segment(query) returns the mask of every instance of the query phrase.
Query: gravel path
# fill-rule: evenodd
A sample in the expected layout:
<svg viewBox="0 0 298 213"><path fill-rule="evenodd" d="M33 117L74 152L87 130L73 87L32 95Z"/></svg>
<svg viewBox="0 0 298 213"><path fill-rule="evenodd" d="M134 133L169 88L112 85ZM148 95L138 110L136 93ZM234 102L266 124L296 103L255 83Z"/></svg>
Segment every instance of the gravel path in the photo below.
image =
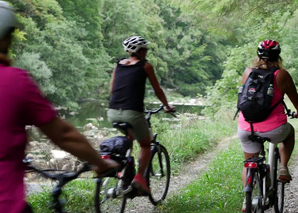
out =
<svg viewBox="0 0 298 213"><path fill-rule="evenodd" d="M298 170L298 166L297 162L298 160L298 156L296 156L291 165L290 168L289 168L292 175L293 180L288 184L286 185L285 194L285 213L297 213L298 211Z"/></svg>

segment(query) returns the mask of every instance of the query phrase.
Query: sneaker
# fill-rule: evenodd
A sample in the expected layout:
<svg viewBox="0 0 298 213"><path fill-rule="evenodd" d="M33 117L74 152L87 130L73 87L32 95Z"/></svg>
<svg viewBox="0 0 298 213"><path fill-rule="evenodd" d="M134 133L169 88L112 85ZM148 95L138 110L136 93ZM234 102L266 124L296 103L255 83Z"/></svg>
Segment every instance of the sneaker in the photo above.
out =
<svg viewBox="0 0 298 213"><path fill-rule="evenodd" d="M141 193L139 194L150 194L150 188L148 186L147 181L141 176L143 175L137 174L132 181L131 185L135 188Z"/></svg>
<svg viewBox="0 0 298 213"><path fill-rule="evenodd" d="M282 182L290 182L292 179L291 175L290 175L287 167L283 166L281 166L279 170L279 177L278 179Z"/></svg>
<svg viewBox="0 0 298 213"><path fill-rule="evenodd" d="M246 201L243 201L242 210L241 209L242 212L246 212Z"/></svg>

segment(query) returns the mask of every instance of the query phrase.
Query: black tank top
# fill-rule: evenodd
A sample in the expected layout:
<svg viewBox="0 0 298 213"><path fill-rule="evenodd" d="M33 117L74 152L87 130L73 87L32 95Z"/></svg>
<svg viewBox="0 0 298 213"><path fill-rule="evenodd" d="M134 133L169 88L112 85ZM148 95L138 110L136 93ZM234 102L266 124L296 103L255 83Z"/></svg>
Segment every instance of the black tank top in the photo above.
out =
<svg viewBox="0 0 298 213"><path fill-rule="evenodd" d="M114 109L134 110L136 111L143 112L144 108L144 104L145 86L147 75L144 67L147 60L143 60L131 65L126 65L117 63L117 66L115 72L114 82L111 99L110 98L109 108Z"/></svg>

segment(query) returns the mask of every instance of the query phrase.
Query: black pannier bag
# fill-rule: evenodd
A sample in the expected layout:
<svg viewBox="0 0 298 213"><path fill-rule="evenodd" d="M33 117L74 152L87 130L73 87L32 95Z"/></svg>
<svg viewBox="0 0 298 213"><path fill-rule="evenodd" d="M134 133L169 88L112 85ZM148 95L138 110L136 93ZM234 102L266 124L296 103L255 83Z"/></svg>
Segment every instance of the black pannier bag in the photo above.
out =
<svg viewBox="0 0 298 213"><path fill-rule="evenodd" d="M114 154L122 156L124 156L126 155L126 151L132 146L132 142L125 136L115 136L104 141L100 146L100 154L103 155L107 155Z"/></svg>

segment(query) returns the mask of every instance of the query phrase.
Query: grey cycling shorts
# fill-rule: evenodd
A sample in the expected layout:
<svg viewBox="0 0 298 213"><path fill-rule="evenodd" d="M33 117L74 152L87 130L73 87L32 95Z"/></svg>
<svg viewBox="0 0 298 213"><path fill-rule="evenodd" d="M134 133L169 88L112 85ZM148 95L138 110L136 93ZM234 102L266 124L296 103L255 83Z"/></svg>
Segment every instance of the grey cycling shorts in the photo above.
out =
<svg viewBox="0 0 298 213"><path fill-rule="evenodd" d="M271 143L275 143L276 144L282 142L287 138L290 133L292 128L293 128L291 124L287 123L286 123L268 132L255 132L255 134L261 137L265 137L271 139ZM252 134L250 133L252 132L243 130L238 127L238 135L241 142L242 148L245 153L258 153L261 149L261 144L256 142L253 142L247 138Z"/></svg>
<svg viewBox="0 0 298 213"><path fill-rule="evenodd" d="M113 109L109 109L107 112L108 119L111 123L114 122L124 122L129 123L133 127L131 131L134 138L139 141L143 139L149 135L149 127L144 115L145 114L140 112L131 110Z"/></svg>

